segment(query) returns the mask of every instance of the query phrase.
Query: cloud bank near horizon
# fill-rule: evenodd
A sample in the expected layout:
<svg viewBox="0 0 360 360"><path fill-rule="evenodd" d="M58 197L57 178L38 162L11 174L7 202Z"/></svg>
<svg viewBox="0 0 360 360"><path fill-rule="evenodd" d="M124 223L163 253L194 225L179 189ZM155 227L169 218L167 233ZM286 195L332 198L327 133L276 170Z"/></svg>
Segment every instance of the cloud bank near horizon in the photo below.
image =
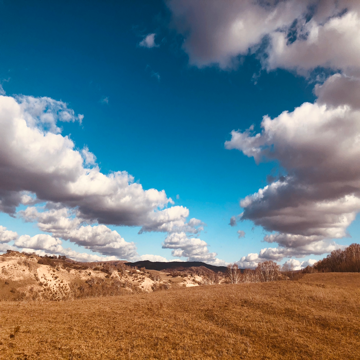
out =
<svg viewBox="0 0 360 360"><path fill-rule="evenodd" d="M29 96L12 97L8 96L0 96L0 211L13 216L18 216L27 222L36 222L40 230L51 235L22 236L15 241L14 246L70 256L77 259L103 259L98 255L92 255L87 257L63 248L59 239L68 240L94 252L108 257L132 260L140 259L135 244L126 242L117 231L110 230L106 225L130 226L140 227L139 233L147 232L200 234L205 225L201 220L193 218L188 220L189 210L182 206L175 206L173 200L167 197L165 191L153 189L144 190L141 184L125 171L112 172L108 174L102 173L96 162L96 156L86 147L81 150L77 150L73 141L67 136L62 135L58 122L81 122L84 116L78 115L63 102L44 97L36 98ZM1 233L0 241L7 244L14 239L9 230ZM15 212L20 205L28 207L19 213Z"/></svg>

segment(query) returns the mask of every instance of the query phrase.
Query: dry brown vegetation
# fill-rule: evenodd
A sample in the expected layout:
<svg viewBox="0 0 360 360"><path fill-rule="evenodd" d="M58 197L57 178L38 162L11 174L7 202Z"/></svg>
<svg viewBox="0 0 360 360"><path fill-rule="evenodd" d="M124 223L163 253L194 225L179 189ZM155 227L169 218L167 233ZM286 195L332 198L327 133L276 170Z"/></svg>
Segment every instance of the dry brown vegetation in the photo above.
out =
<svg viewBox="0 0 360 360"><path fill-rule="evenodd" d="M0 359L7 359L360 359L360 274L336 273L306 274L300 281L283 281L247 284L207 286L112 297L92 298L60 302L0 302Z"/></svg>
<svg viewBox="0 0 360 360"><path fill-rule="evenodd" d="M355 243L342 250L339 249L332 252L325 258L319 261L315 264L313 268L315 271L326 272L360 272L360 245Z"/></svg>
<svg viewBox="0 0 360 360"><path fill-rule="evenodd" d="M279 272L279 266L272 262L260 263L257 269L240 271L235 263L228 267L227 275L202 267L177 268L164 271L141 269L126 266L123 262L79 263L60 257L42 257L11 252L0 257L0 359L314 359L360 359L360 273L319 273L331 269L344 269L348 266L355 267L358 261L359 249L355 246L349 250L333 252L320 264L321 270L311 266L301 272Z"/></svg>

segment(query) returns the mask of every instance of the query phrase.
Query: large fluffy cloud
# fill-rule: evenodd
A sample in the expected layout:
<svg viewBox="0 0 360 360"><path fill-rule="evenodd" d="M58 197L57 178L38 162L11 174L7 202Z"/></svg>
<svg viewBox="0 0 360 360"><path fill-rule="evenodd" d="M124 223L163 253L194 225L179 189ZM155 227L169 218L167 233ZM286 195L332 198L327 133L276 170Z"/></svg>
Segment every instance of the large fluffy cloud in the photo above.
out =
<svg viewBox="0 0 360 360"><path fill-rule="evenodd" d="M276 2L278 5L264 5L252 0L219 1L215 0L201 0L197 1L187 0L170 0L168 4L173 14L173 21L176 28L185 35L184 49L189 55L191 63L200 67L216 63L225 68L231 65L232 59L238 55L246 55L250 48L260 43L264 36L282 27L291 25L294 19L306 10L306 2Z"/></svg>
<svg viewBox="0 0 360 360"><path fill-rule="evenodd" d="M85 253L80 253L73 250L69 248L63 248L61 240L46 234L40 234L32 237L25 235L21 236L15 241L14 245L18 248L25 252L34 252L40 255L51 254L60 255L64 255L77 261L102 261L117 260L117 257L113 256L103 257L96 255L89 254Z"/></svg>
<svg viewBox="0 0 360 360"><path fill-rule="evenodd" d="M240 268L256 268L259 263L266 261L280 261L285 258L298 257L298 258L305 257L311 255L321 255L339 249L344 248L331 240L321 240L305 245L294 247L285 247L280 245L278 248L267 248L261 249L259 253L251 253L247 255L242 257L237 263ZM310 264L307 262L302 262L307 265L303 266L305 267Z"/></svg>
<svg viewBox="0 0 360 360"><path fill-rule="evenodd" d="M169 233L176 232L183 232L196 234L200 232L204 229L204 223L200 220L195 218L191 218L188 222L186 222L189 215L189 210L182 206L173 206L173 207L165 209L161 211L157 211L150 214L149 219L141 228L140 233L145 232L165 232Z"/></svg>
<svg viewBox="0 0 360 360"><path fill-rule="evenodd" d="M25 221L37 222L38 227L41 231L51 233L52 237L68 240L93 251L108 256L115 256L122 259L132 259L137 256L136 247L134 243L126 242L117 231L109 229L106 225L86 225L83 220L65 208L57 209L52 209L48 211L40 212L34 207L29 207L20 214Z"/></svg>
<svg viewBox="0 0 360 360"><path fill-rule="evenodd" d="M283 266L283 270L293 271L297 271L305 268L308 266L313 266L316 262L316 260L310 259L306 261L300 262L299 260L293 259L289 259L289 260L285 262Z"/></svg>
<svg viewBox="0 0 360 360"><path fill-rule="evenodd" d="M4 227L0 225L0 253L3 253L9 250L28 252L32 253L33 252L42 256L46 254L64 255L72 259L79 261L98 261L117 260L118 258L114 256L103 257L96 255L84 253L80 253L69 248L63 248L61 240L46 234L39 234L32 237L25 235L20 236L15 232L8 230ZM8 244L14 240L14 245Z"/></svg>
<svg viewBox="0 0 360 360"><path fill-rule="evenodd" d="M87 147L77 151L71 138L61 135L61 130L58 126L59 122L82 121L83 115L76 115L65 103L48 98L38 98L22 96L17 98L0 96L0 211L15 215L16 209L20 204L28 206L46 202L45 211L39 212L37 208L29 207L21 212L21 217L27 221L37 222L40 230L52 234L17 238L17 234L0 227L0 242L16 241L16 246L37 251L63 254L78 259L104 259L96 255L81 255L68 249L63 249L60 239L68 240L102 255L131 260L138 258L135 245L124 240L119 233L108 228L105 224L141 227L140 233L153 231L171 233L176 232L199 233L205 224L195 218L188 220L189 210L182 206L167 206L173 203L172 199L167 197L164 191L153 189L146 190L125 171L103 174L96 163L96 158Z"/></svg>
<svg viewBox="0 0 360 360"><path fill-rule="evenodd" d="M263 159L277 160L288 173L284 179L276 181L241 201L241 206L245 209L241 219L249 219L268 230L306 236L316 235L326 237L339 238L346 235L346 228L354 219L360 208L360 165L358 160L360 156L359 138L360 134L360 112L347 106L330 109L323 105L305 103L291 113L285 112L273 120L265 116L262 123L263 132L253 135L250 131L242 132L232 131L232 139L225 144L228 149L237 149L259 161Z"/></svg>
<svg viewBox="0 0 360 360"><path fill-rule="evenodd" d="M226 0L220 2L216 0L170 0L168 3L173 15L173 23L177 30L185 35L184 49L189 55L191 63L200 67L216 64L223 68L229 67L238 55L246 55L251 51L261 50L265 66L270 69L281 67L302 71L314 69L319 66L324 66L339 69L357 67L360 54L360 43L358 34L360 29L360 6L357 0L286 0L282 1L272 0L268 1L258 0Z"/></svg>
<svg viewBox="0 0 360 360"><path fill-rule="evenodd" d="M290 113L286 111L272 120L266 115L261 123L262 131L254 135L253 127L245 132L233 131L231 140L224 145L229 149L237 149L258 162L265 160L277 160L287 175L242 200L240 204L244 209L240 219L249 219L266 230L277 232L264 237L265 242L280 244L280 256L299 256L325 253L335 249L333 245L325 246L328 239L342 238L347 236L347 228L355 218L360 209L360 124L360 112L359 105L360 83L358 79L335 74L321 86L317 86L315 90L319 100L315 104L305 103Z"/></svg>
<svg viewBox="0 0 360 360"><path fill-rule="evenodd" d="M80 213L76 211L71 211L67 208L60 208L48 203L46 211L40 212L34 207L29 207L18 213L26 222L36 222L41 231L51 233L52 236L68 240L93 251L105 255L113 255L123 259L133 260L138 257L134 243L129 243L124 240L117 231L109 229L106 225L88 225L86 220L82 218ZM181 207L173 207L164 212L154 213L154 217L160 215L152 228L148 228L144 226L144 231L159 231L171 233L184 231L190 233L197 233L202 230L202 221L195 219L190 219L189 223L184 223L189 213L188 209ZM178 214L178 210L182 211L183 219ZM180 218L182 220L170 220ZM167 216L166 220L163 216Z"/></svg>
<svg viewBox="0 0 360 360"><path fill-rule="evenodd" d="M200 225L196 222L186 223L188 209L181 207L163 208L173 201L165 195L165 191L159 191L154 189L144 190L141 184L135 183L133 177L124 171L103 174L95 163L95 158L86 147L82 152L75 150L75 145L69 137L59 134L56 125L57 120L74 121L75 115L63 104L47 98L38 99L22 97L18 102L12 97L0 96L0 210L13 215L20 202L29 203L30 196L24 192L34 194L32 199L59 203L70 208L77 208L81 218L105 224L136 226L142 226L144 231L172 231L172 229L197 232L191 224ZM44 128L43 124L48 124L50 129Z"/></svg>
<svg viewBox="0 0 360 360"><path fill-rule="evenodd" d="M245 131L232 131L231 140L225 143L227 149L237 149L257 162L273 160L277 162L286 174L254 194L246 197L240 204L244 211L230 219L230 225L235 226L240 219L248 219L273 234L264 237L265 242L278 244L279 248L262 249L259 254L250 254L240 260L241 265L253 266L262 260L280 260L285 257L303 256L328 252L339 247L333 240L347 236L347 228L360 210L360 85L359 75L360 41L360 2L355 0L269 0L226 0L221 2L214 0L169 0L169 7L173 15L173 24L178 31L184 34L185 39L183 48L188 53L191 64L201 67L216 64L224 69L231 67L238 56L257 53L265 69L272 70L279 68L294 70L301 74L307 75L318 67L340 72L328 78L324 84L315 85L316 102L303 104L290 113L286 111L274 119L265 116L261 124L262 131L254 134L254 126Z"/></svg>
<svg viewBox="0 0 360 360"><path fill-rule="evenodd" d="M299 69L300 70L310 70L320 66L336 69L351 69L358 66L358 61L360 54L360 37L358 36L360 29L360 17L359 6L348 1L338 1L339 7L333 6L333 13L329 13L327 18L322 17L319 19L315 17L298 28L298 37L294 42L290 43L286 32L282 31L278 31L271 34L271 47L269 51L268 66L273 69L278 67ZM333 17L335 10L339 16ZM342 11L348 10L344 15Z"/></svg>
<svg viewBox="0 0 360 360"><path fill-rule="evenodd" d="M217 254L213 252L209 252L207 243L201 239L189 237L183 232L179 233L173 233L168 235L163 244L163 249L172 249L172 255L175 257L186 257L188 261L200 261L217 265L223 265L226 263L221 260L216 258Z"/></svg>
<svg viewBox="0 0 360 360"><path fill-rule="evenodd" d="M231 67L238 57L257 52L266 70L281 68L294 70L301 74L307 75L316 68L326 68L340 72L328 78L324 84L315 85L316 102L303 104L290 113L284 112L273 120L266 115L261 123L262 131L254 134L254 126L245 131L233 131L231 140L226 143L226 148L239 150L259 163L264 160L273 160L278 162L286 175L242 200L240 204L244 209L243 213L230 218L230 225L235 226L240 219L247 219L273 233L263 238L266 242L279 244L277 249L264 249L258 254L250 254L242 259L243 264L253 265L258 261L271 259L280 261L283 257L300 256L329 252L338 246L332 240L347 236L347 228L360 210L360 87L359 73L360 43L360 2L353 0L279 0L227 0L220 2L216 0L170 0L168 4L173 16L173 26L185 36L183 48L188 53L191 64L201 67L216 64L224 69Z"/></svg>

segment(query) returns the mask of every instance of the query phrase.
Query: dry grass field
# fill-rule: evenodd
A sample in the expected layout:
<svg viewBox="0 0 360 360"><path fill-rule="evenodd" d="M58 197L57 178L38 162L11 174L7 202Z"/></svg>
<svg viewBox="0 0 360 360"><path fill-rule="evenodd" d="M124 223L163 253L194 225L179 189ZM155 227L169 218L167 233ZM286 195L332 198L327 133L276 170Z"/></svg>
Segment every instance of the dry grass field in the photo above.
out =
<svg viewBox="0 0 360 360"><path fill-rule="evenodd" d="M7 359L360 359L360 274L339 273L306 274L300 281L282 281L267 283L204 286L130 295L84 299L56 302L42 301L12 302L0 301L0 359Z"/></svg>

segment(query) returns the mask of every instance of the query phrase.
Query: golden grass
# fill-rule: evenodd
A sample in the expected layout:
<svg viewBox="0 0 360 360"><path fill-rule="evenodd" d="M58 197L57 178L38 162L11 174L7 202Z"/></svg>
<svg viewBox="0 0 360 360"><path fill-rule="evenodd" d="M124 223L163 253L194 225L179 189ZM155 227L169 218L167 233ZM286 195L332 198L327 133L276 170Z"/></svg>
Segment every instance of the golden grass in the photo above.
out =
<svg viewBox="0 0 360 360"><path fill-rule="evenodd" d="M300 282L310 284L315 283L321 285L325 285L343 287L350 287L354 289L360 289L360 273L348 273L333 272L329 273L318 273L308 274L304 277L300 279Z"/></svg>
<svg viewBox="0 0 360 360"><path fill-rule="evenodd" d="M177 289L151 293L87 299L59 302L0 302L0 359L7 359L360 359L360 291L358 274L336 274L337 279L331 280L332 274L311 274L305 276L299 281L284 281L265 283L211 286Z"/></svg>

